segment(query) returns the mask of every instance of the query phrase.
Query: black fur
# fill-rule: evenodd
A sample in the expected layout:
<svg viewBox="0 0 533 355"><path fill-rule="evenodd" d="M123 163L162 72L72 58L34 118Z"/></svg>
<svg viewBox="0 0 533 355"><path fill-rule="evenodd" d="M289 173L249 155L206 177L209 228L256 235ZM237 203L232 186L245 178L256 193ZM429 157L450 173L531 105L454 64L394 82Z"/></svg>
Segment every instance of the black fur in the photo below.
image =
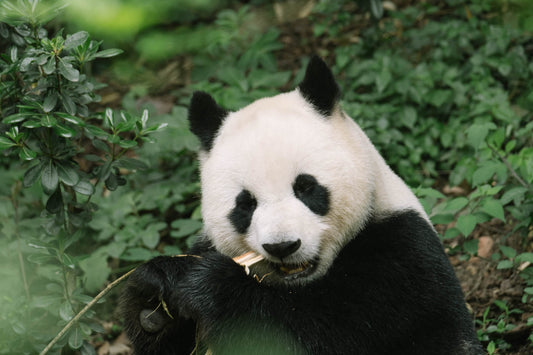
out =
<svg viewBox="0 0 533 355"><path fill-rule="evenodd" d="M188 117L189 121L190 129L200 140L202 149L208 151L212 148L213 142L220 127L224 119L228 114L229 112L218 105L210 95L204 92L198 91L193 94L190 105Z"/></svg>
<svg viewBox="0 0 533 355"><path fill-rule="evenodd" d="M308 102L321 114L327 117L331 115L339 100L340 96L340 90L331 71L321 58L317 56L313 56L308 64L304 78L298 87L299 91Z"/></svg>
<svg viewBox="0 0 533 355"><path fill-rule="evenodd" d="M229 258L214 251L203 238L194 250L201 258L187 257L157 258L139 268L131 277L126 288L123 311L126 317L127 332L134 345L137 354L189 354L195 325L180 316L186 316L196 323L199 337L216 354L335 354L462 355L483 353L474 333L472 321L465 306L461 289L437 236L431 226L416 212L407 211L393 214L382 220L372 222L342 249L328 273L322 278L301 287L278 287L260 283ZM142 328L138 316L144 309L156 309L159 294L164 299L174 319L164 323L160 333L148 333Z"/></svg>
<svg viewBox="0 0 533 355"><path fill-rule="evenodd" d="M257 206L257 202L248 190L242 190L236 198L235 205L228 217L237 232L242 234L246 232L251 222L253 214Z"/></svg>
<svg viewBox="0 0 533 355"><path fill-rule="evenodd" d="M319 215L323 216L327 214L329 210L330 200L329 196L330 196L329 192L327 188L319 184L314 176L307 174L299 174L296 178L293 184L293 191L296 197L301 201L313 212Z"/></svg>

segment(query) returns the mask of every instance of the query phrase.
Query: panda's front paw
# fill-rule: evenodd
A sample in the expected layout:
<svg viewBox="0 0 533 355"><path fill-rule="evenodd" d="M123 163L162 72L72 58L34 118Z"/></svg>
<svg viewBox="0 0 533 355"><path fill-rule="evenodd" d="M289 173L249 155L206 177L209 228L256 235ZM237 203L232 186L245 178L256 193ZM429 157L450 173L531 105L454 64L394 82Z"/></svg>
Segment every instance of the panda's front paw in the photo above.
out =
<svg viewBox="0 0 533 355"><path fill-rule="evenodd" d="M179 309L179 305L174 303L175 298L174 293L181 280L194 261L192 257L157 257L137 268L130 276L123 291L121 301L121 312L123 316L126 332L135 347L137 353L147 354L168 353L165 349L183 340L184 348L189 348L188 343L194 339L194 324L191 320L184 318Z"/></svg>

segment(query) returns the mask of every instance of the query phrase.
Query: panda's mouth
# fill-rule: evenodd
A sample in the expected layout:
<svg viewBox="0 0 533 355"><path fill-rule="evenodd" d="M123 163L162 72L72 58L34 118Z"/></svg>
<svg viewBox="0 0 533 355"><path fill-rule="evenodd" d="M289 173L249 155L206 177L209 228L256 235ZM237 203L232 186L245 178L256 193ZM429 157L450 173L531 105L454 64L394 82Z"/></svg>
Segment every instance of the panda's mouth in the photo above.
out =
<svg viewBox="0 0 533 355"><path fill-rule="evenodd" d="M311 274L315 271L316 267L316 261L306 261L306 262L294 264L284 263L276 264L276 270L280 276L287 280L295 279L309 276Z"/></svg>

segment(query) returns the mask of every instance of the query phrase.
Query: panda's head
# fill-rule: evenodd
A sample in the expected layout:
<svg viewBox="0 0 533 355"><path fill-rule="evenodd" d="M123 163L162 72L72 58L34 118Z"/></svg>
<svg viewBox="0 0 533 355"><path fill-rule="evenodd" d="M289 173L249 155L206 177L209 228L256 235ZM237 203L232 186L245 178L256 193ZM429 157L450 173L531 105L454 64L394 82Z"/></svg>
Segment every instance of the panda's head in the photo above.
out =
<svg viewBox="0 0 533 355"><path fill-rule="evenodd" d="M304 79L294 91L258 100L236 112L229 112L218 106L208 94L200 92L194 93L189 112L190 129L199 137L202 149L200 153L202 193L202 211L206 235L220 253L233 257L251 251L261 254L266 258L251 270L267 282L288 284L295 283L302 284L324 275L339 251L365 223L373 212L375 176L373 148L360 129L339 108L339 89L330 70L321 59L315 57L309 62Z"/></svg>

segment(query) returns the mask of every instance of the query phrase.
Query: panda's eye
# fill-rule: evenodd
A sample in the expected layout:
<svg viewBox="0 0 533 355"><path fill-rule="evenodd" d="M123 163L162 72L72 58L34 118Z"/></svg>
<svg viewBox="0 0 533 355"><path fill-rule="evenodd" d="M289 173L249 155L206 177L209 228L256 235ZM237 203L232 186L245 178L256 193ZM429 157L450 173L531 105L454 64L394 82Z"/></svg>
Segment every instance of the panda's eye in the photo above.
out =
<svg viewBox="0 0 533 355"><path fill-rule="evenodd" d="M313 212L321 216L326 215L329 210L329 192L326 187L320 185L314 176L307 174L299 174L296 178L293 184L293 191L296 197L301 201Z"/></svg>
<svg viewBox="0 0 533 355"><path fill-rule="evenodd" d="M230 221L237 231L237 232L242 234L246 232L251 223L252 217L255 210L257 206L257 202L251 193L247 190L243 190L235 197L235 205L228 217Z"/></svg>
<svg viewBox="0 0 533 355"><path fill-rule="evenodd" d="M257 205L257 201L256 200L248 190L243 190L236 198L236 208L239 208L240 210L247 211L254 211Z"/></svg>
<svg viewBox="0 0 533 355"><path fill-rule="evenodd" d="M306 174L299 174L293 184L293 190L296 196L299 198L312 193L314 189L318 184L317 180L313 176Z"/></svg>

